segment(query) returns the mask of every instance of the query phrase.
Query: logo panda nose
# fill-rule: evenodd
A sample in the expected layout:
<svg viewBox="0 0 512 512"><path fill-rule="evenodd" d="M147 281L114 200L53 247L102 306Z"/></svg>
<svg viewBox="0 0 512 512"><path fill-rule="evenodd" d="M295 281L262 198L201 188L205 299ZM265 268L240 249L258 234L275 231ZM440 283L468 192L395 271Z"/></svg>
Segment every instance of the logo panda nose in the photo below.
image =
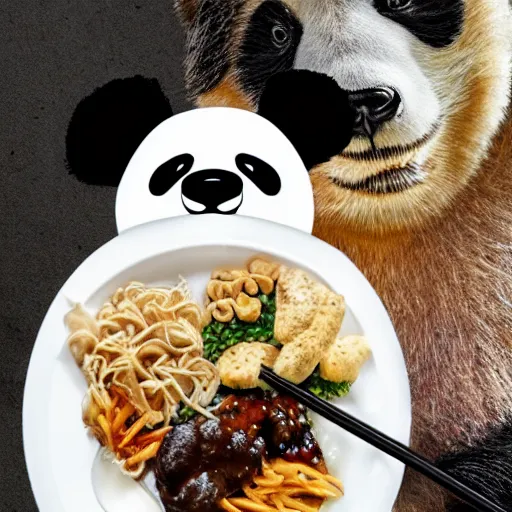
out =
<svg viewBox="0 0 512 512"><path fill-rule="evenodd" d="M400 108L402 101L398 92L392 88L386 87L381 87L356 91L349 93L349 101L356 114L354 129L354 134L359 135L373 136L379 127L396 116Z"/></svg>
<svg viewBox="0 0 512 512"><path fill-rule="evenodd" d="M236 213L242 203L243 181L237 174L229 171L217 169L209 169L196 172L186 177L182 183L182 199L185 209L191 214L205 214L209 213L226 214L231 214Z"/></svg>

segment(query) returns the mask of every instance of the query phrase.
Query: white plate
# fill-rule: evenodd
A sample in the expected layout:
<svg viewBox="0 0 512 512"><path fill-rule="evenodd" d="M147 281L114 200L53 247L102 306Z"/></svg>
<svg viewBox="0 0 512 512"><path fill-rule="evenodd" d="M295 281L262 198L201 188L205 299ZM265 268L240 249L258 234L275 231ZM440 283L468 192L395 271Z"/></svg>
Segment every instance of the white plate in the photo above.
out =
<svg viewBox="0 0 512 512"><path fill-rule="evenodd" d="M86 388L85 381L69 353L66 344L67 333L62 319L70 307L69 300L84 303L89 308L97 309L120 286L131 280L139 280L149 284L171 284L180 274L187 278L197 299L201 298L211 269L220 265L240 265L254 253L265 253L285 263L305 269L345 296L348 310L342 329L345 333L364 333L371 344L373 355L347 397L338 401L341 408L403 443L408 445L411 421L410 392L403 356L391 322L379 298L360 272L343 254L318 239L293 229L265 221L238 216L188 216L154 222L128 230L99 249L78 268L56 296L43 322L33 350L26 383L23 412L24 445L29 475L40 512L101 512L91 485L91 466L99 445L87 435L81 420L81 404ZM320 418L315 418L316 432L331 472L343 480L346 491L344 498L323 508L331 512L390 512L403 478L403 465Z"/></svg>

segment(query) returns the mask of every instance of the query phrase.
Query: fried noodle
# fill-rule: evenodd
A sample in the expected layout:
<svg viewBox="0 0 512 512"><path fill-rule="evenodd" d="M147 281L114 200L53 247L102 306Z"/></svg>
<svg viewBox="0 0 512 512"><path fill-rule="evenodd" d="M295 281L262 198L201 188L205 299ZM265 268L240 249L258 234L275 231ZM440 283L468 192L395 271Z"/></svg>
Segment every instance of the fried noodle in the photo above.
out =
<svg viewBox="0 0 512 512"><path fill-rule="evenodd" d="M88 389L83 406L83 419L101 443L115 453L125 472L135 477L141 476L147 459L154 457L165 434L170 430L169 426L181 403L210 418L215 417L206 410L216 393L220 383L218 372L214 365L203 357L203 342L201 334L204 320L200 307L192 300L186 281L181 279L177 286L170 288L148 288L142 283L132 282L125 288L120 288L93 319L80 304L66 315L66 323L70 331L68 346L88 382ZM152 434L140 430L160 427ZM129 420L136 420L130 426Z"/></svg>
<svg viewBox="0 0 512 512"><path fill-rule="evenodd" d="M318 512L324 500L331 498L340 498L343 494L343 486L341 482L328 474L324 474L311 467L301 463L289 462L282 459L277 459L263 462L261 475L256 476L251 483L243 487L244 497L231 497L221 500L220 505L222 509L228 512Z"/></svg>

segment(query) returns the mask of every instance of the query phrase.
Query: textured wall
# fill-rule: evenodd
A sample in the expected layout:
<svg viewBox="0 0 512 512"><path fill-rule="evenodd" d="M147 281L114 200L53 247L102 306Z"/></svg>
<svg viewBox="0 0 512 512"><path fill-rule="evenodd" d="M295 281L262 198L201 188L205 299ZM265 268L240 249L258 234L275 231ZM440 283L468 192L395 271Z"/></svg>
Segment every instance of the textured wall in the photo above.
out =
<svg viewBox="0 0 512 512"><path fill-rule="evenodd" d="M96 87L114 79L140 74L158 78L176 113L188 108L184 98L181 66L182 52L182 33L172 12L170 0L1 0L0 5L0 174L0 280L0 511L5 512L32 512L37 510L26 474L22 444L21 419L23 388L31 350L40 324L56 292L82 260L116 234L114 212L115 189L104 189L80 184L67 174L65 167L65 138L68 121L77 103Z"/></svg>

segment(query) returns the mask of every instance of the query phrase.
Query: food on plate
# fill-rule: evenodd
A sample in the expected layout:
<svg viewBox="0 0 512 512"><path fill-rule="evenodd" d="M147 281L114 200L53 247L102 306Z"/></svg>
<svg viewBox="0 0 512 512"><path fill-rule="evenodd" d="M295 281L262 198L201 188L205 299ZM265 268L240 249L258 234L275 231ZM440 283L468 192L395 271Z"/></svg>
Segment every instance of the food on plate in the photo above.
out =
<svg viewBox="0 0 512 512"><path fill-rule="evenodd" d="M249 323L253 323L257 321L261 314L261 303L258 298L251 297L242 292L235 299L231 298L226 298L218 300L209 304L206 311L206 315L211 316L220 322L230 322L235 316L241 320Z"/></svg>
<svg viewBox="0 0 512 512"><path fill-rule="evenodd" d="M274 479L275 489L270 489L278 498L290 491L285 481L290 485L295 477L304 480L299 493L296 489L291 489L291 498L304 506L302 498L315 497L317 508L307 509L317 511L324 498L341 496L341 483L331 477L323 477L327 473L320 448L314 438L305 414L305 408L292 399L271 393L256 392L249 395L228 395L215 412L220 421L215 421L199 416L186 424L175 427L166 437L157 456L155 473L157 478L157 485L167 512L189 511L214 512L221 510L239 510L236 505L242 506L253 499L252 486L261 482L264 486L273 471L282 476ZM333 483L338 492L316 492L318 487L324 487L323 480ZM241 510L254 510L250 506Z"/></svg>
<svg viewBox="0 0 512 512"><path fill-rule="evenodd" d="M323 379L320 375L318 367L313 374L307 379L305 385L310 392L325 400L332 400L335 398L340 398L346 396L350 391L351 387L351 383L344 381L338 383Z"/></svg>
<svg viewBox="0 0 512 512"><path fill-rule="evenodd" d="M337 383L346 382L352 383L356 381L359 375L360 370L363 365L371 356L371 349L365 337L356 335L337 338L333 345L329 348L327 354L322 360L320 364L320 376L324 379Z"/></svg>
<svg viewBox="0 0 512 512"><path fill-rule="evenodd" d="M304 382L310 376L334 343L341 327L345 312L345 302L342 296L334 293L324 285L316 281L307 273L298 269L282 268L277 285L276 300L275 337L284 346L274 365L274 371L281 376L297 384Z"/></svg>
<svg viewBox="0 0 512 512"><path fill-rule="evenodd" d="M243 486L244 497L232 497L221 500L220 504L223 509L229 512L260 511L269 512L291 511L317 512L325 499L334 498L339 498L343 496L343 487L340 481L324 472L302 463L292 462L279 458L271 461L263 460L261 474L253 478L252 482Z"/></svg>
<svg viewBox="0 0 512 512"><path fill-rule="evenodd" d="M281 264L275 262L269 261L266 257L260 256L255 256L248 260L246 265L248 270L252 274L257 274L266 276L271 278L275 282L278 280L281 268Z"/></svg>
<svg viewBox="0 0 512 512"><path fill-rule="evenodd" d="M214 319L203 329L204 348L204 356L215 364L226 349L242 342L263 342L274 345L280 345L273 339L275 310L275 298L274 294L267 295L261 294L257 297L261 303L261 315L255 323L250 323L242 321L237 318L233 318L230 322L220 322Z"/></svg>
<svg viewBox="0 0 512 512"><path fill-rule="evenodd" d="M302 270L271 262L261 257L255 257L248 262L245 270L233 270L225 269L213 271L208 287L208 300L221 297L228 289L226 283L236 283L236 290L228 293L243 295L243 290L259 294L255 299L261 303L261 313L256 323L246 322L233 312L227 316L207 317L208 324L203 331L205 346L205 356L219 367L219 358L226 353L226 359L222 359L222 383L234 389L244 389L261 384L255 374L261 363L261 357L247 357L245 362L241 361L248 348L233 351L232 348L242 343L269 344L278 347L279 353L268 366L272 366L277 374L297 384L304 384L308 389L322 398L329 399L345 396L359 374L360 367L370 356L368 345L361 345L361 357L349 356L348 347L341 345L337 339L345 312L345 301L343 296L337 294ZM258 287L256 282L247 281L248 276L266 276L275 283L270 294L260 293L270 290L270 285L266 290ZM226 361L237 358L238 368L228 373ZM335 360L341 353L343 358L338 369ZM344 373L351 379L342 379ZM250 283L247 289L242 287Z"/></svg>
<svg viewBox="0 0 512 512"><path fill-rule="evenodd" d="M268 295L274 291L276 276L276 266L256 257L248 263L247 269L217 270L213 272L207 286L207 294L208 302L206 307L207 323L211 323L211 317L220 322L230 322L236 316L239 320L250 323L255 323L261 316L262 304L257 295L261 294Z"/></svg>
<svg viewBox="0 0 512 512"><path fill-rule="evenodd" d="M170 288L157 287L150 288L136 282L118 290L93 318L81 305L77 305L65 316L69 332L68 345L88 384L88 390L83 405L83 420L100 442L114 454L124 472L136 477L143 473L146 461L153 457L181 403L206 416L213 416L206 409L217 392L220 382L218 371L212 363L203 357L203 343L201 333L203 319L200 307L192 300L186 283L183 279L177 286ZM148 439L157 444L146 450L146 443Z"/></svg>
<svg viewBox="0 0 512 512"><path fill-rule="evenodd" d="M318 304L310 326L284 345L274 365L274 371L279 375L296 384L302 383L311 375L333 343L340 330L345 311L344 298L327 289ZM277 302L277 311L279 311L279 302Z"/></svg>
<svg viewBox="0 0 512 512"><path fill-rule="evenodd" d="M297 336L305 331L310 327L317 312L330 290L315 280L307 273L299 269L283 267L280 272L276 294L276 298L275 337L278 342L284 345L294 340Z"/></svg>
<svg viewBox="0 0 512 512"><path fill-rule="evenodd" d="M259 378L262 364L268 367L273 367L274 363L280 352L277 348L271 345L257 342L250 343L244 342L236 345L226 350L217 362L221 383L225 386L235 389L250 389L263 386Z"/></svg>
<svg viewBox="0 0 512 512"><path fill-rule="evenodd" d="M273 368L276 373L325 399L344 396L358 377L361 367L371 354L369 345L363 336L338 337L345 313L345 299L302 270L288 267L259 256L253 258L241 269L218 269L213 271L206 287L207 300L203 309L193 300L186 281L182 279L174 287L150 287L135 281L117 290L94 317L79 303L67 315L65 320L69 330L68 346L88 385L82 415L84 423L126 474L139 479L148 470L154 471L160 496L166 512L317 512L325 500L343 496L343 485L329 473L305 408L294 400L269 390L259 378L262 365Z"/></svg>

